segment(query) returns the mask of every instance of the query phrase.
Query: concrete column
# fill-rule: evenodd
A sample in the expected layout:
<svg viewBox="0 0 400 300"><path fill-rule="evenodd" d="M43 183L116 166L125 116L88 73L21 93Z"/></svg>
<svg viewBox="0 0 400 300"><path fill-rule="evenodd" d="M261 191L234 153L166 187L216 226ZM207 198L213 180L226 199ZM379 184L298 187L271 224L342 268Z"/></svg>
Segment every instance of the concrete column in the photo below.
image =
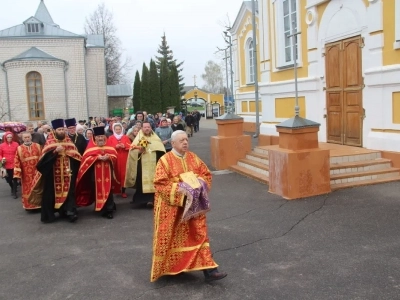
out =
<svg viewBox="0 0 400 300"><path fill-rule="evenodd" d="M295 117L276 126L279 134L279 148L269 149L269 192L279 195L289 200L318 195L331 192L330 183L330 157L329 150L323 150L318 147L318 133L320 124L299 117Z"/></svg>
<svg viewBox="0 0 400 300"><path fill-rule="evenodd" d="M251 151L251 136L245 135L243 133L243 118L239 117L229 119L217 118L216 122L218 126L218 136L211 136L211 165L217 170L221 170L226 169L230 166L236 164L238 160L245 157L247 152Z"/></svg>

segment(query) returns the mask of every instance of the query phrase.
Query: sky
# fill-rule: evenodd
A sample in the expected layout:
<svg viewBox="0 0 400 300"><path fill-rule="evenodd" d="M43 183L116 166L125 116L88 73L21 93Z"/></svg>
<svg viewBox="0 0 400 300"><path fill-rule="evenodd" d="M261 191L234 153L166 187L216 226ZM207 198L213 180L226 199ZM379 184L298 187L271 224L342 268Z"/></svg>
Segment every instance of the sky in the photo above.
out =
<svg viewBox="0 0 400 300"><path fill-rule="evenodd" d="M185 85L194 85L194 76L196 76L196 83L200 88L204 83L201 79L207 60L219 61L215 54L217 47L224 48L226 45L223 38L224 26L233 25L243 1L239 0L107 0L100 1L88 0L43 0L55 23L63 29L79 34L84 33L85 18L95 11L99 4L104 3L107 9L113 13L114 24L117 28L117 34L122 44L123 54L130 57L133 65L130 78L133 82L135 70L141 71L143 62L149 63L150 59L155 57L158 48L161 43L161 37L165 31L168 44L178 62L184 61L182 73ZM7 6L3 5L0 14L0 30L21 24L36 12L41 0L16 0L7 2Z"/></svg>

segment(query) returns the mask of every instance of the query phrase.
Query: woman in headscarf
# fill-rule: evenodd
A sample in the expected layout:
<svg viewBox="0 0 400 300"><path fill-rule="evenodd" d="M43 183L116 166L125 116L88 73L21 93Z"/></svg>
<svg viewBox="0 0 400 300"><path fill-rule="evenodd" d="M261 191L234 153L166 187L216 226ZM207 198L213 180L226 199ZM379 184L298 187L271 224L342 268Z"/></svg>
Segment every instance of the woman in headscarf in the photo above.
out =
<svg viewBox="0 0 400 300"><path fill-rule="evenodd" d="M121 193L122 198L127 198L126 190L124 186L125 180L126 167L130 145L131 143L130 139L124 133L123 127L121 123L114 123L112 126L112 130L113 134L109 138L109 144L113 146L116 150L118 155L117 156L117 162L116 167L114 171L118 184L115 184L113 191L116 195Z"/></svg>
<svg viewBox="0 0 400 300"><path fill-rule="evenodd" d="M6 132L3 137L4 141L0 146L0 160L2 164L2 168L6 169L7 177L5 178L7 182L11 188L11 193L14 199L18 198L16 194L17 190L17 179L14 179L14 160L17 149L19 145L17 142L13 141L13 132Z"/></svg>
<svg viewBox="0 0 400 300"><path fill-rule="evenodd" d="M164 116L161 120L160 126L157 128L156 128L155 132L159 137L163 143L166 151L167 152L171 151L172 147L171 142L171 138L173 131L171 127L169 126L168 125L167 120Z"/></svg>
<svg viewBox="0 0 400 300"><path fill-rule="evenodd" d="M78 134L82 134L83 135L85 128L83 125L77 124L76 127L76 131Z"/></svg>
<svg viewBox="0 0 400 300"><path fill-rule="evenodd" d="M137 125L134 126L128 130L127 135L129 139L130 139L132 143L133 141L137 135L140 130L139 126L135 126Z"/></svg>
<svg viewBox="0 0 400 300"><path fill-rule="evenodd" d="M86 139L87 143L88 144L90 140L93 140L93 129L91 128L89 128L85 130L83 134L84 138Z"/></svg>
<svg viewBox="0 0 400 300"><path fill-rule="evenodd" d="M12 135L12 140L20 145L21 144L21 140L17 133L14 131L12 127L7 127L9 126L5 127L5 132L10 132ZM5 134L3 137L3 141L5 141Z"/></svg>

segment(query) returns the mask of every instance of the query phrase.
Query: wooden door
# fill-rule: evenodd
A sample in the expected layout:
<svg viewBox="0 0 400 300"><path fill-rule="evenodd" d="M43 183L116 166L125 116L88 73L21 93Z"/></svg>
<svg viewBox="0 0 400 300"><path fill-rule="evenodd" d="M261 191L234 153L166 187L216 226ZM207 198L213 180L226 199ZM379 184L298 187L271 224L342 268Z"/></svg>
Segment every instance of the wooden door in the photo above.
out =
<svg viewBox="0 0 400 300"><path fill-rule="evenodd" d="M362 124L363 120L362 93L363 83L361 59L361 49L362 41L360 37L355 37L326 45L326 90L327 124L327 142L356 146L362 146Z"/></svg>

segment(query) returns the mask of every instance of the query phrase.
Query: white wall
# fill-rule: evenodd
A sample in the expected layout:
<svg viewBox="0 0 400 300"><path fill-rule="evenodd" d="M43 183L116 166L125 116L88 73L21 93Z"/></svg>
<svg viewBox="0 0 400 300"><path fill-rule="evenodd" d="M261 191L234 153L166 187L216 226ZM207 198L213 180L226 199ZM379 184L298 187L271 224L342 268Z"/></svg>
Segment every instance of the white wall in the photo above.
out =
<svg viewBox="0 0 400 300"><path fill-rule="evenodd" d="M65 110L65 104L58 108L57 114L64 115L67 117L74 117L78 119L87 119L86 89L85 56L84 38L65 39L0 39L0 64L7 60L11 59L32 47L36 47L41 50L51 55L68 63L68 68L66 74L67 84L68 110L68 115ZM92 84L89 91L95 96L92 97L94 101L93 109L98 111L98 115L107 116L107 108L106 87L104 69L104 57L100 53L104 49L98 49L94 50L89 50L92 64L89 71ZM5 73L0 70L0 101L6 101ZM25 86L25 74L21 74L20 79L14 76L9 83L10 85L17 84ZM64 82L56 86L64 93ZM20 99L12 98L10 93L10 101L24 101ZM23 99L27 102L26 94ZM46 118L51 118L49 117L46 112ZM33 68L29 71L36 71ZM26 103L23 107L27 107Z"/></svg>

